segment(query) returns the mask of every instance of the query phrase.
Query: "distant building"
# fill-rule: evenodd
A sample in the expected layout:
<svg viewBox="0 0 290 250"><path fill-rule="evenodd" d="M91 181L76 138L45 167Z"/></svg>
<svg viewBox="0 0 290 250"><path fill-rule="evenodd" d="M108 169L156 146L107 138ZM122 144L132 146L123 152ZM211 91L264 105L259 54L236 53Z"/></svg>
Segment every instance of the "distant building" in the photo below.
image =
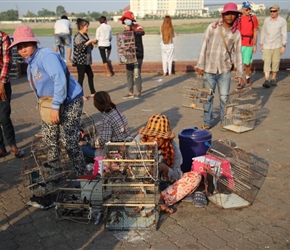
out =
<svg viewBox="0 0 290 250"><path fill-rule="evenodd" d="M130 11L132 11L136 17L142 18L147 15L162 16L167 15L176 16L183 15L198 16L202 16L209 11L204 6L204 0L190 0L192 1L186 0L130 0Z"/></svg>

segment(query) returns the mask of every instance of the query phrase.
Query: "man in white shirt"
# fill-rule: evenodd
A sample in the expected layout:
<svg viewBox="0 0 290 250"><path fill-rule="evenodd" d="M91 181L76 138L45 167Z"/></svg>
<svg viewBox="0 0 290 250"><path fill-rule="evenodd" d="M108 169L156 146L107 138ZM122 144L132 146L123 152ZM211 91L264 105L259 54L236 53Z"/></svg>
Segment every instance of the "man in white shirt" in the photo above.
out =
<svg viewBox="0 0 290 250"><path fill-rule="evenodd" d="M270 16L265 19L261 32L260 50L263 52L262 58L264 62L264 71L265 81L263 85L264 88L269 88L272 86L276 86L276 77L279 70L280 61L281 59L281 55L285 53L287 41L287 23L285 19L279 15L280 8L278 4L273 4L270 8ZM272 77L270 81L270 72L272 72Z"/></svg>
<svg viewBox="0 0 290 250"><path fill-rule="evenodd" d="M58 52L58 48L63 59L65 58L64 51L64 46L67 46L67 50L68 62L72 62L71 58L72 52L72 37L71 39L72 33L72 25L67 16L63 15L60 19L56 21L54 28L55 42L54 47L54 51Z"/></svg>

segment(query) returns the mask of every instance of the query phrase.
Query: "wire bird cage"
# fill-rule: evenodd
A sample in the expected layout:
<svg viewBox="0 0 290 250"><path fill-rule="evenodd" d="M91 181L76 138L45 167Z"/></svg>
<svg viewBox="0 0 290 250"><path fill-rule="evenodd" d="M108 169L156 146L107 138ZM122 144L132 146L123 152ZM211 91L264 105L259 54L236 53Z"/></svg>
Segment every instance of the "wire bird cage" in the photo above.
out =
<svg viewBox="0 0 290 250"><path fill-rule="evenodd" d="M106 143L104 150L105 156L102 163L103 169L102 181L103 199L104 199L103 206L106 207L106 215L107 219L106 228L110 230L150 229L156 229L159 218L159 212L158 205L159 201L158 152L156 143L150 143L124 142L122 143Z"/></svg>
<svg viewBox="0 0 290 250"><path fill-rule="evenodd" d="M222 120L223 128L234 132L241 133L254 129L256 122L256 112L259 107L259 99L255 91L251 88L246 88L241 90L235 90L230 93L228 103L227 101L225 115Z"/></svg>
<svg viewBox="0 0 290 250"><path fill-rule="evenodd" d="M208 198L211 202L220 207L225 209L246 207L252 204L266 176L267 170L267 165L261 161L257 161L257 157L252 156L245 151L237 147L226 141L214 141L205 156L194 158L193 163L193 168L200 171L205 176Z"/></svg>
<svg viewBox="0 0 290 250"><path fill-rule="evenodd" d="M135 37L133 31L124 31L124 32L116 34L117 48L118 52L119 64L127 64L136 63L137 61L136 52Z"/></svg>
<svg viewBox="0 0 290 250"><path fill-rule="evenodd" d="M66 180L74 171L72 165L67 156L66 151L62 145L60 144L59 157L51 161L47 160L47 154L49 147L44 146L42 141L42 137L38 136L33 139L31 149L31 155L23 159L22 164L22 175L25 194L26 198L37 197L42 197L49 194L55 193L58 189L60 187L64 185Z"/></svg>
<svg viewBox="0 0 290 250"><path fill-rule="evenodd" d="M94 120L93 119L88 113L84 112L83 111L81 118L80 127L81 125L81 140L85 140L88 143L92 145L94 145L97 134L97 131Z"/></svg>
<svg viewBox="0 0 290 250"><path fill-rule="evenodd" d="M89 222L93 219L95 224L99 224L98 223L102 214L102 183L100 178L90 179L90 176L86 176L89 178L71 180L67 180L67 186L59 188L55 204L56 214L57 219L61 220L66 219L80 221L85 221Z"/></svg>
<svg viewBox="0 0 290 250"><path fill-rule="evenodd" d="M204 105L208 103L210 98L213 94L211 89L207 88L203 88L202 79L200 78L196 79L183 87L183 92L182 90L183 95L182 102L182 106L185 107L199 110L203 111L204 109Z"/></svg>

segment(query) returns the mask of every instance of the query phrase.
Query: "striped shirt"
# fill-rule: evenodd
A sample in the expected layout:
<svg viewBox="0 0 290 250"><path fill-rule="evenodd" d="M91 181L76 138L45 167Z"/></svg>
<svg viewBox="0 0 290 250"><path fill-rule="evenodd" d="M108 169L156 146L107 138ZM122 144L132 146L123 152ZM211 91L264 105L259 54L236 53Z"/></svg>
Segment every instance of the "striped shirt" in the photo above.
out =
<svg viewBox="0 0 290 250"><path fill-rule="evenodd" d="M0 77L0 83L6 84L5 83L9 82L9 72L11 64L11 53L8 49L11 43L9 36L5 33L0 31L0 68L1 72Z"/></svg>
<svg viewBox="0 0 290 250"><path fill-rule="evenodd" d="M236 69L236 77L243 77L243 66L241 50L241 38L240 33L237 29L233 34L231 28L225 29L221 22L217 27L213 28L214 22L208 26L205 32L202 43L198 60L196 67L205 71L203 72L214 74L227 73L231 70L232 64L228 53L226 49L218 26L221 26L228 48L231 53L233 62Z"/></svg>

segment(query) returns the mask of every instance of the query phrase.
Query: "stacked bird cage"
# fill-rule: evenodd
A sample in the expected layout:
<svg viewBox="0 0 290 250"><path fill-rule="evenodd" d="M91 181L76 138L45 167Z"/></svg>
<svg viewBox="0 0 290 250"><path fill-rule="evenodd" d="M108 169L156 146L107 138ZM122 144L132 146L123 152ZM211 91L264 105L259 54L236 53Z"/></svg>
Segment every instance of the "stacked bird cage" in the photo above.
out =
<svg viewBox="0 0 290 250"><path fill-rule="evenodd" d="M137 61L136 54L135 37L133 31L124 31L124 32L116 34L117 48L118 52L119 64L129 64L136 63Z"/></svg>
<svg viewBox="0 0 290 250"><path fill-rule="evenodd" d="M254 129L256 122L256 112L259 107L259 99L257 95L252 88L244 88L246 89L232 91L229 96L229 99L226 105L226 111L224 116L222 120L222 124L223 128L234 132L241 133Z"/></svg>
<svg viewBox="0 0 290 250"><path fill-rule="evenodd" d="M218 206L225 209L232 208L239 208L246 207L252 204L262 184L266 174L266 165L264 165L260 162L256 161L256 158L252 156L242 149L232 145L226 141L219 140L213 142L207 153L204 157L203 168L206 178L206 183L208 195L208 199L213 203Z"/></svg>
<svg viewBox="0 0 290 250"><path fill-rule="evenodd" d="M106 207L106 215L107 219L106 228L110 230L150 229L156 229L159 218L159 210L158 206L159 200L158 156L157 143L148 143L126 142L124 143L106 143L105 148L105 157L102 162L103 169L102 180L104 205L102 206Z"/></svg>
<svg viewBox="0 0 290 250"><path fill-rule="evenodd" d="M185 107L199 110L203 111L204 109L204 105L208 103L213 94L211 89L205 88L203 88L202 79L200 78L201 79L196 79L192 81L188 84L183 87L183 89L182 94L183 92L182 101L182 106Z"/></svg>
<svg viewBox="0 0 290 250"><path fill-rule="evenodd" d="M43 145L41 136L36 136L33 141L31 148L32 148L31 155L23 159L22 164L22 173L25 196L29 198L43 197L48 195L53 194L61 187L66 184L66 179L74 173L72 165L68 158L66 151L62 145L60 145L59 156L50 162L47 158L47 154L49 147ZM27 203L29 203L33 200L31 200Z"/></svg>
<svg viewBox="0 0 290 250"><path fill-rule="evenodd" d="M72 180L67 180L67 186L59 188L56 200L55 206L57 219L63 220L64 219L77 220L81 220L89 222L93 220L96 225L99 221L102 214L102 183L100 178L96 178L92 179L92 176L84 176L78 179Z"/></svg>

